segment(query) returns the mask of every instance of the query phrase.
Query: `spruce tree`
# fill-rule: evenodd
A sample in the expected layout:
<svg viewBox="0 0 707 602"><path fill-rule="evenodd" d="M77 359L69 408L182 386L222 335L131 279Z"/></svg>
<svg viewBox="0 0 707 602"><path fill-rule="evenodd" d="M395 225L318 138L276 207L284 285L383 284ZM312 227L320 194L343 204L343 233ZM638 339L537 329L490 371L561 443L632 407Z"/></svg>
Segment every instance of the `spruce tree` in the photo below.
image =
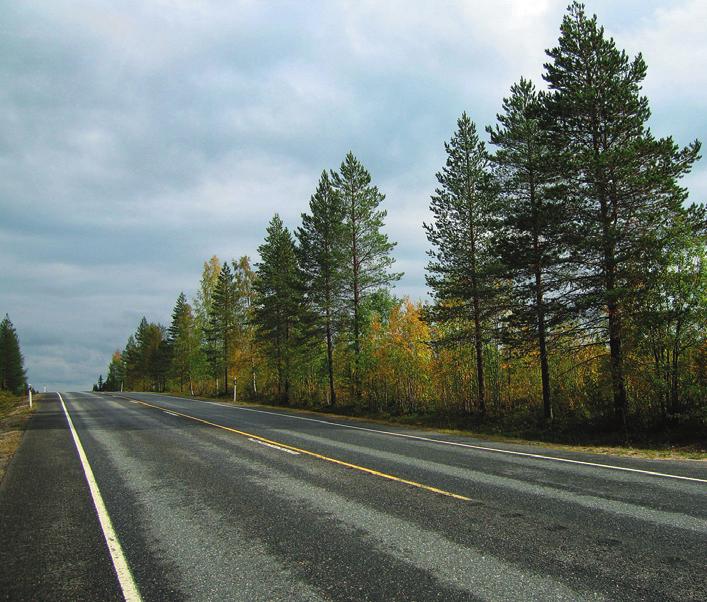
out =
<svg viewBox="0 0 707 602"><path fill-rule="evenodd" d="M139 351L135 340L135 336L131 334L121 355L124 362L125 386L128 390L132 390L136 389L139 378Z"/></svg>
<svg viewBox="0 0 707 602"><path fill-rule="evenodd" d="M21 394L26 389L26 377L23 365L23 357L20 348L19 339L15 329L7 314L0 324L0 389L10 391L16 394Z"/></svg>
<svg viewBox="0 0 707 602"><path fill-rule="evenodd" d="M191 392L193 388L192 384L195 356L199 348L199 342L191 307L182 291L178 298L172 313L172 321L168 331L168 338L171 354L171 374L179 381L180 391L183 391L185 381L189 383Z"/></svg>
<svg viewBox="0 0 707 602"><path fill-rule="evenodd" d="M261 260L257 267L257 278L255 282L255 288L257 295L254 310L254 319L257 329L257 335L276 366L278 381L278 398L285 403L289 403L291 382L294 366L295 354L301 322L304 302L302 277L298 267L296 249L292 235L284 225L279 215L275 214L268 226L265 240L258 250Z"/></svg>
<svg viewBox="0 0 707 602"><path fill-rule="evenodd" d="M560 227L564 219L563 204L557 197L557 182L556 171L543 123L543 112L541 100L532 82L522 79L511 87L511 96L503 99L503 113L496 116L499 123L493 128L486 128L497 150L492 158L499 195L499 222L495 232L496 249L501 259L502 276L509 280L508 295L509 307L505 319L508 324L506 343L513 348L534 348L538 353L541 374L544 415L548 421L553 417L548 356L548 341L551 329L567 317L557 299L563 277L563 244Z"/></svg>
<svg viewBox="0 0 707 602"><path fill-rule="evenodd" d="M107 376L104 385L104 390L111 391L121 391L124 383L124 362L120 351L115 351L108 366Z"/></svg>
<svg viewBox="0 0 707 602"><path fill-rule="evenodd" d="M204 262L199 289L193 303L193 309L195 324L200 343L202 349L201 354L206 356L210 375L215 379L219 378L221 371L221 366L218 360L220 356L220 348L215 346L209 335L210 329L210 316L212 299L218 280L221 269L221 262L215 254L209 260Z"/></svg>
<svg viewBox="0 0 707 602"><path fill-rule="evenodd" d="M310 214L302 213L302 224L297 231L299 264L303 274L309 304L316 317L316 323L325 340L330 404L336 406L336 394L333 358L334 343L343 312L343 290L346 283L347 247L346 209L341 196L332 186L328 175L325 170L321 175L316 191L309 201Z"/></svg>
<svg viewBox="0 0 707 602"><path fill-rule="evenodd" d="M338 172L331 172L332 184L346 210L345 223L348 242L348 252L347 283L344 289L348 308L350 331L354 355L353 378L353 398L359 401L361 394L361 341L365 319L363 309L366 299L377 290L388 287L403 275L389 271L394 262L391 252L395 246L382 231L387 211L378 209L385 196L371 182L371 175L350 151L342 163Z"/></svg>
<svg viewBox="0 0 707 602"><path fill-rule="evenodd" d="M209 339L219 353L212 358L215 366L219 366L223 372L224 386L224 392L228 394L230 358L237 325L236 314L236 302L233 273L228 263L224 262L221 269L216 286L211 299L209 315Z"/></svg>
<svg viewBox="0 0 707 602"><path fill-rule="evenodd" d="M148 322L143 316L134 335L130 337L124 353L126 359L127 371L131 384L130 388L144 390L152 389L163 390L164 382L169 360L169 350L166 343L166 329L162 325Z"/></svg>
<svg viewBox="0 0 707 602"><path fill-rule="evenodd" d="M687 172L698 157L699 142L680 150L671 138L655 139L647 127L650 112L647 98L641 95L641 86L646 74L646 66L641 54L632 59L606 36L596 17L588 17L582 4L574 1L563 20L558 46L546 52L552 61L545 65L545 79L551 91L546 98L547 121L553 146L566 186L565 198L572 220L566 224L567 241L576 276L572 284L575 307L583 316L591 334L608 341L610 360L614 413L618 425L627 428L628 400L625 379L624 353L626 313L632 304L632 297L640 291L641 265L657 250L650 232L679 215L686 192L676 181Z"/></svg>
<svg viewBox="0 0 707 602"><path fill-rule="evenodd" d="M431 224L424 224L428 239L434 248L428 252L432 260L428 263L426 280L432 290L434 302L428 313L428 319L439 323L450 322L471 323L471 330L461 334L474 342L476 365L478 411L483 416L486 411L486 400L484 376L484 343L488 339L489 321L498 311L497 302L498 293L491 239L491 231L494 218L494 189L489 169L489 159L484 144L479 138L475 125L464 112L457 122L457 130L445 147L447 154L446 164L436 177L440 185L432 196L430 206L434 220Z"/></svg>

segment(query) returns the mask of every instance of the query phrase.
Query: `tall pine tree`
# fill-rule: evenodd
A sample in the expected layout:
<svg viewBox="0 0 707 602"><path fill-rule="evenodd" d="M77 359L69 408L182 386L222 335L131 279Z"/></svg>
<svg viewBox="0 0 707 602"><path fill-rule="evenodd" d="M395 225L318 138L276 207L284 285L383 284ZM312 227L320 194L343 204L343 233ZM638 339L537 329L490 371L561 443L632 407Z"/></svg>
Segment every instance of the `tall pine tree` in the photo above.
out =
<svg viewBox="0 0 707 602"><path fill-rule="evenodd" d="M285 403L289 403L291 382L304 302L302 278L298 266L295 244L292 236L277 213L269 223L265 240L258 250L261 260L257 267L257 278L255 282L255 288L257 295L254 310L254 318L257 329L257 335L276 366L278 398Z"/></svg>
<svg viewBox="0 0 707 602"><path fill-rule="evenodd" d="M430 207L435 220L430 224L423 224L432 247L426 280L432 290L435 302L428 314L431 321L471 323L471 330L465 333L474 343L476 364L477 402L479 413L483 416L486 411L486 401L484 367L484 344L488 339L488 323L498 310L497 303L498 292L491 241L491 231L494 218L494 189L489 169L489 160L484 143L480 140L475 125L464 112L457 122L457 130L445 147L447 154L446 166L437 175L439 186L432 197Z"/></svg>
<svg viewBox="0 0 707 602"><path fill-rule="evenodd" d="M541 101L532 82L522 79L511 87L511 95L503 100L503 113L497 116L498 123L495 128L487 128L496 151L492 158L499 195L498 209L500 220L495 232L496 247L502 263L502 274L510 283L508 293L509 305L506 320L511 326L504 331L508 334L507 344L516 349L530 346L538 352L540 366L544 415L548 421L553 418L548 353L549 331L566 317L558 298L563 278L563 243L559 228L564 219L563 204L557 197L558 192L556 172L543 124L543 113Z"/></svg>
<svg viewBox="0 0 707 602"><path fill-rule="evenodd" d="M214 366L222 369L224 384L224 392L228 395L229 377L229 371L231 360L231 353L236 333L237 324L236 313L236 299L233 273L228 263L224 262L221 269L216 286L213 293L209 307L209 339L213 346L214 354L211 358Z"/></svg>
<svg viewBox="0 0 707 602"><path fill-rule="evenodd" d="M553 148L566 183L566 201L573 219L566 224L567 240L575 267L575 305L595 334L608 341L615 418L618 425L627 428L628 402L624 362L625 326L632 296L640 290L641 266L657 249L650 233L660 225L672 221L681 213L686 193L676 181L687 172L698 157L699 142L680 150L671 138L655 139L647 127L650 112L647 98L641 95L641 86L646 74L646 65L640 54L633 59L617 48L613 39L606 37L595 16L588 17L582 4L574 1L563 20L558 46L546 52L552 61L546 64L544 77L551 91L545 98Z"/></svg>
<svg viewBox="0 0 707 602"><path fill-rule="evenodd" d="M26 387L26 377L23 365L23 357L20 348L19 339L15 329L7 314L0 324L0 389L10 391L17 394L22 393Z"/></svg>
<svg viewBox="0 0 707 602"><path fill-rule="evenodd" d="M361 340L366 317L363 310L367 298L377 290L387 288L403 275L389 271L394 262L391 252L395 246L382 231L387 212L378 208L385 197L371 182L371 177L369 173L350 151L342 163L338 172L331 172L332 186L340 197L346 211L345 221L348 250L347 284L344 290L347 300L351 338L354 353L353 378L353 400L361 400Z"/></svg>
<svg viewBox="0 0 707 602"><path fill-rule="evenodd" d="M199 338L191 306L187 301L184 293L180 293L172 313L172 321L168 331L168 337L171 354L171 373L179 382L180 391L182 391L186 381L189 385L189 390L193 395L193 381L195 369L201 352Z"/></svg>
<svg viewBox="0 0 707 602"><path fill-rule="evenodd" d="M316 192L310 199L310 214L302 214L302 226L297 230L299 263L303 273L308 299L326 343L327 370L329 389L329 401L331 405L336 405L336 393L333 357L334 343L343 312L343 289L346 283L347 253L347 231L345 220L347 212L341 196L332 186L326 170L321 175Z"/></svg>

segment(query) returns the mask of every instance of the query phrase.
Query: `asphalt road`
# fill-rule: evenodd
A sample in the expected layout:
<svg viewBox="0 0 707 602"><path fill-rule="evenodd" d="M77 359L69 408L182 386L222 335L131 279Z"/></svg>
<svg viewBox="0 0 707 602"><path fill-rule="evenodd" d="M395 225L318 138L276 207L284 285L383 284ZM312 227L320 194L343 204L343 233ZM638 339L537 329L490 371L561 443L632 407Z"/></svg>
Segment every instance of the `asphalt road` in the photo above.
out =
<svg viewBox="0 0 707 602"><path fill-rule="evenodd" d="M72 393L62 395L115 534L108 545L59 396L48 396L36 414L0 488L0 597L7 599L121 599L126 576L118 578L113 564L124 559L137 592L145 600L707 600L707 463L636 460L495 443L372 424L148 394L103 395Z"/></svg>

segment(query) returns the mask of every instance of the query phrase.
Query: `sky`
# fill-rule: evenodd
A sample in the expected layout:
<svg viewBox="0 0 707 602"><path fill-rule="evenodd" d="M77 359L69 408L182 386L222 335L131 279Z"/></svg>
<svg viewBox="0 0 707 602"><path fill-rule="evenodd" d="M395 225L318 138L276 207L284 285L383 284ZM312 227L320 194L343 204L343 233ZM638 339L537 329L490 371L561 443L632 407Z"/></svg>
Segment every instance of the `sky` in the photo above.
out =
<svg viewBox="0 0 707 602"><path fill-rule="evenodd" d="M403 0L334 2L138 0L114 2L0 0L0 315L8 313L18 332L30 383L53 390L86 390L104 373L112 352L123 347L142 316L167 324L178 293L195 295L204 261L215 254L222 260L249 254L255 261L267 222L277 211L289 227L295 228L323 169L336 169L349 149L362 161L385 196L386 232L395 242L396 270L406 272L395 293L418 299L426 297L424 274L427 244L423 230L436 173L444 163L443 142L451 136L460 113L466 110L481 130L493 122L510 85L525 75L540 85L546 49L555 45L568 0L433 1ZM707 136L707 1L597 0L586 4L622 48L632 55L642 51L649 69L643 90L652 103L651 129L659 136L671 135L682 145ZM704 202L707 192L707 159L684 180L692 201Z"/></svg>

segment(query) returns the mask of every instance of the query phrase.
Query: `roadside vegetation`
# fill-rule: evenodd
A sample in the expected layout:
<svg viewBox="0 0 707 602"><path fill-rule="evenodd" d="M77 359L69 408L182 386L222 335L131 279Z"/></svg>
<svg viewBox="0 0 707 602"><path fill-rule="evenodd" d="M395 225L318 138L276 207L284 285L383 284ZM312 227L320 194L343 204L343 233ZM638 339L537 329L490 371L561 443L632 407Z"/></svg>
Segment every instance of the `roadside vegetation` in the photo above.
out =
<svg viewBox="0 0 707 602"><path fill-rule="evenodd" d="M0 322L0 482L4 474L6 465L12 457L20 441L30 410L28 406L26 395L26 378L18 336L8 316Z"/></svg>
<svg viewBox="0 0 707 602"><path fill-rule="evenodd" d="M670 138L656 138L648 127L649 102L640 92L647 70L642 56L628 57L579 3L573 3L564 17L557 46L547 51L543 88L521 77L501 102L497 122L481 131L465 112L444 147L447 156L430 201L430 221L423 226L430 244L427 281L432 301L425 303L395 297L390 289L401 276L394 269L394 244L384 232L384 195L359 159L349 152L336 170L323 170L299 226L291 232L275 214L268 226L255 267L247 256L223 262L215 256L206 262L197 294L191 302L180 293L168 327L143 319L95 385L98 390L149 390L232 397L235 381L239 398L360 415L393 417L403 422L552 441L602 445L620 442L662 447L683 446L699 455L707 440L707 282L705 271L707 216L704 205L688 203L688 192L679 183L699 158L700 142L681 148Z"/></svg>

